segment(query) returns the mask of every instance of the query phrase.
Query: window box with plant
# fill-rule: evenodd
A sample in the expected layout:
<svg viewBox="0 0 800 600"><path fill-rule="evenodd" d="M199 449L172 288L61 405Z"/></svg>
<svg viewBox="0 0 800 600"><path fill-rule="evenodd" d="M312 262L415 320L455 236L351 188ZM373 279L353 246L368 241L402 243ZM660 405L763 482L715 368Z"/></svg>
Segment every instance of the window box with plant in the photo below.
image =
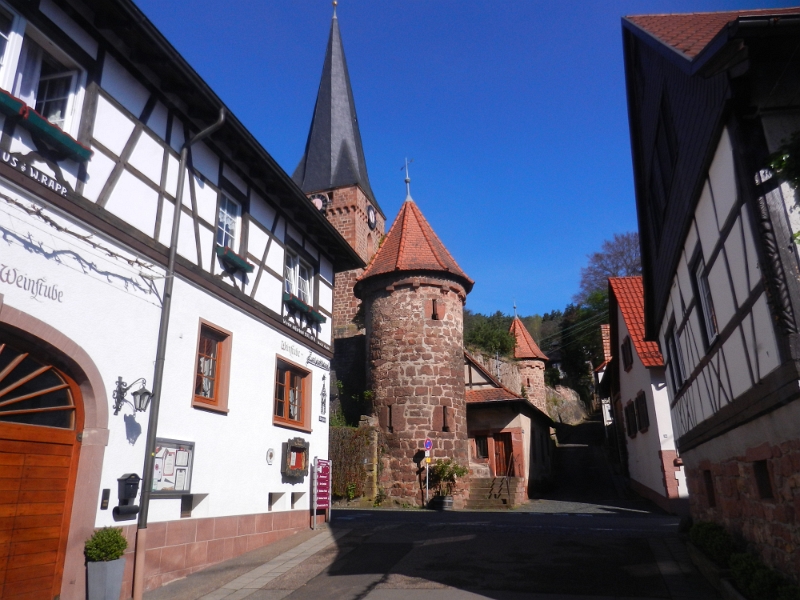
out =
<svg viewBox="0 0 800 600"><path fill-rule="evenodd" d="M228 274L237 272L250 273L254 270L254 265L247 262L246 258L236 253L234 249L238 243L242 209L239 203L233 200L227 194L220 194L218 209L215 253Z"/></svg>
<svg viewBox="0 0 800 600"><path fill-rule="evenodd" d="M85 543L85 554L88 574L87 581L87 600L99 600L118 599L120 596L125 565L125 560L123 556L128 544L120 528L106 527L96 531Z"/></svg>
<svg viewBox="0 0 800 600"><path fill-rule="evenodd" d="M287 250L286 255L284 275L284 284L283 302L291 312L298 312L305 316L307 321L322 324L328 319L313 307L313 277L314 269L297 255Z"/></svg>
<svg viewBox="0 0 800 600"><path fill-rule="evenodd" d="M254 269L254 265L248 263L246 259L236 253L229 246L216 246L215 251L217 256L222 264L228 272L235 272L240 271L244 273L251 273Z"/></svg>

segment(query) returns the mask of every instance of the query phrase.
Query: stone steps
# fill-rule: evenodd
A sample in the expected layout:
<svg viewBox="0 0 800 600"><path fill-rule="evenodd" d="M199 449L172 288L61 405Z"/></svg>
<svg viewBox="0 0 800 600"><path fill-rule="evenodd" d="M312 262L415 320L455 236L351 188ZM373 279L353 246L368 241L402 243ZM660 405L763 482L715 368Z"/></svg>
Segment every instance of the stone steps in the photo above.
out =
<svg viewBox="0 0 800 600"><path fill-rule="evenodd" d="M493 478L470 478L470 496L465 508L474 509L508 509L523 503L527 497L524 487L524 479L515 477L497 477Z"/></svg>

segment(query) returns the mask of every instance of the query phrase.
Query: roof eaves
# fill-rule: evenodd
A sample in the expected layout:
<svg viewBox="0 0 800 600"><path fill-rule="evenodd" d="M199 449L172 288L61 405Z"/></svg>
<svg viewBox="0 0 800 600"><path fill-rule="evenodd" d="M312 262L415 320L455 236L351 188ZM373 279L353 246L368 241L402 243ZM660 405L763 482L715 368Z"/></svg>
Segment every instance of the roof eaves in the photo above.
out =
<svg viewBox="0 0 800 600"><path fill-rule="evenodd" d="M328 251L334 259L334 268L338 271L364 266L364 262L330 222L322 215L294 182L250 132L226 106L215 92L137 6L130 0L116 0L112 2L97 0L86 0L88 7L98 13L107 10L120 9L126 16L129 35L119 37L124 45L131 47L135 46L131 39L141 41L142 36L148 40L155 54L161 53L166 56L166 64L173 66L184 77L193 89L193 97L199 97L209 108L209 114L216 113L224 106L227 112L225 128L232 130L256 156L258 160L263 161L277 181L284 188L271 191L287 193L303 207L307 217L316 222L337 248L332 252ZM197 120L185 113L183 117L202 130ZM215 145L213 138L206 141L211 145ZM98 5L102 10L96 11ZM258 189L259 192L270 191Z"/></svg>
<svg viewBox="0 0 800 600"><path fill-rule="evenodd" d="M622 17L622 27L628 30L639 39L651 48L672 62L688 74L691 74L692 59L676 48L670 45L646 29L631 21L629 17L626 16Z"/></svg>

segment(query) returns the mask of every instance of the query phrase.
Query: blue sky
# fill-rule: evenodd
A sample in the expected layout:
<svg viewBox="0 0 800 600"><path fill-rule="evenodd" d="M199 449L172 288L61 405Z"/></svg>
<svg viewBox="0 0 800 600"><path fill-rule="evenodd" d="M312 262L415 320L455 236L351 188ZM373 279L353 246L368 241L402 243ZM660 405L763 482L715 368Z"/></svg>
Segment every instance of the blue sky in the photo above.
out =
<svg viewBox="0 0 800 600"><path fill-rule="evenodd" d="M340 0L338 15L372 187L389 222L393 221L406 194L401 169L405 156L411 158L412 195L432 226L464 270L476 281L466 307L478 312L511 311L514 300L522 316L563 308L576 292L586 257L615 233L636 230L636 224L621 44L621 15L789 6L791 2L753 0L637 1L564 1ZM292 173L302 155L311 120L329 32L332 7L328 0L237 0L234 4L208 0L135 0L137 4L287 172Z"/></svg>

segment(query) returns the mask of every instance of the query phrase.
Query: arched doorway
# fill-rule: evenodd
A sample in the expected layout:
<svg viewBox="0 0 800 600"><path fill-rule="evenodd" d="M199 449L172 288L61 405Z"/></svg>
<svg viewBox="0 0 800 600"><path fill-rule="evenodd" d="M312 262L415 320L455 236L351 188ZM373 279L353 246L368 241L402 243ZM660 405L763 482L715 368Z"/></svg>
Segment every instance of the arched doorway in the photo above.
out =
<svg viewBox="0 0 800 600"><path fill-rule="evenodd" d="M17 343L0 328L0 597L9 600L17 598L39 598L50 600L60 594L80 450L79 436L84 426L84 412L80 389L76 382L34 349Z"/></svg>

